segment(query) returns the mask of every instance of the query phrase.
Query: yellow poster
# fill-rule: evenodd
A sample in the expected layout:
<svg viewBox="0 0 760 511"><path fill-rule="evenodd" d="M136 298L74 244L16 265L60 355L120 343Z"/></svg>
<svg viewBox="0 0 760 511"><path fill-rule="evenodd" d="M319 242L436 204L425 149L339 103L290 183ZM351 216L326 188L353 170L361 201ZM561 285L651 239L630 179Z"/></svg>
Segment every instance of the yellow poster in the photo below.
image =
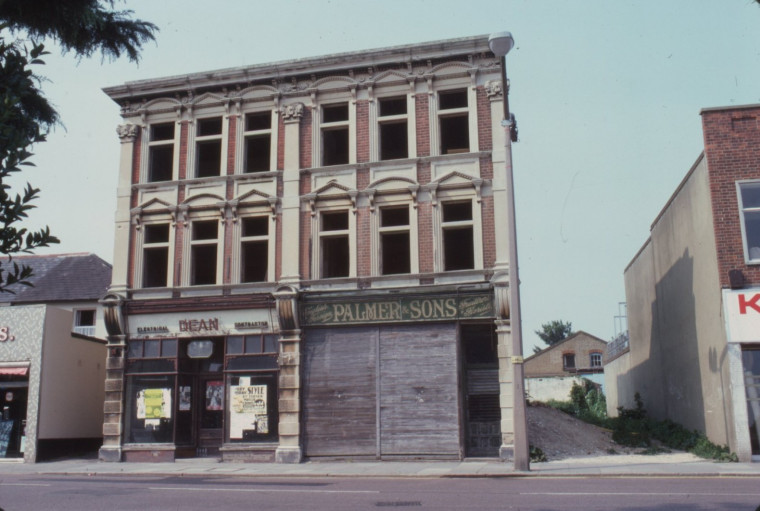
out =
<svg viewBox="0 0 760 511"><path fill-rule="evenodd" d="M137 419L143 419L152 420L171 417L171 393L170 389L162 389L145 389L138 392L137 401Z"/></svg>
<svg viewBox="0 0 760 511"><path fill-rule="evenodd" d="M230 399L231 405L230 412L230 439L243 439L245 431L261 434L269 434L267 407L267 385L239 385L230 387Z"/></svg>

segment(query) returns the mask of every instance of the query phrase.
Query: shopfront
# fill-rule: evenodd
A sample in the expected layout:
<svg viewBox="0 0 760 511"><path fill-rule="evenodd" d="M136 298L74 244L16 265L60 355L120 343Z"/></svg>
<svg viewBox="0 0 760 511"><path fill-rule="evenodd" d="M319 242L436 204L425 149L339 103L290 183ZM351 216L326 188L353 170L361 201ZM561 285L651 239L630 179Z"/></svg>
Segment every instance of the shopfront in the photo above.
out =
<svg viewBox="0 0 760 511"><path fill-rule="evenodd" d="M301 322L303 330L303 454L309 458L408 459L460 459L466 456L497 456L501 442L500 428L498 366L493 318L493 294L485 292L390 296L305 296L301 305Z"/></svg>
<svg viewBox="0 0 760 511"><path fill-rule="evenodd" d="M273 318L269 309L241 311L217 311L131 316L125 368L125 406L123 451L125 461L152 459L170 460L179 457L218 457L224 459L271 460L278 443L278 334L272 331Z"/></svg>

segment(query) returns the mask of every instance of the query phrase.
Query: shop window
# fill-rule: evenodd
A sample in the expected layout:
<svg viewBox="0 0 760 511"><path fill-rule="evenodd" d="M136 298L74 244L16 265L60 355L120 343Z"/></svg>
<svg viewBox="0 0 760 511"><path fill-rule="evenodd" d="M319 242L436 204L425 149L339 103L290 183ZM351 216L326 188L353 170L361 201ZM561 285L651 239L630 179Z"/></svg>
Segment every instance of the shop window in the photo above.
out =
<svg viewBox="0 0 760 511"><path fill-rule="evenodd" d="M601 368L602 366L602 354L600 353L591 353L590 356L590 367L595 368Z"/></svg>
<svg viewBox="0 0 760 511"><path fill-rule="evenodd" d="M322 144L322 166L345 164L349 163L349 106L347 102L333 105L324 105L322 108L322 122L321 126Z"/></svg>
<svg viewBox="0 0 760 511"><path fill-rule="evenodd" d="M127 375L125 404L127 409L125 424L125 438L128 443L173 443L174 418L173 401L175 382L175 375Z"/></svg>
<svg viewBox="0 0 760 511"><path fill-rule="evenodd" d="M321 278L329 278L348 277L350 266L349 227L348 210L341 211L329 211L321 212L320 217L319 240Z"/></svg>
<svg viewBox="0 0 760 511"><path fill-rule="evenodd" d="M241 218L240 277L241 282L262 282L267 281L269 262L269 225L271 221L269 216L260 216L256 217Z"/></svg>
<svg viewBox="0 0 760 511"><path fill-rule="evenodd" d="M399 97L387 98L382 98L378 100L378 127L380 160L387 160L404 158L408 158L407 100L405 96Z"/></svg>
<svg viewBox="0 0 760 511"><path fill-rule="evenodd" d="M169 242L170 232L168 223L162 224L147 224L143 226L142 283L142 287L146 288L161 287L167 287L169 256Z"/></svg>
<svg viewBox="0 0 760 511"><path fill-rule="evenodd" d="M466 364L469 366L498 366L497 338L492 324L480 324L468 325L466 324L461 326L461 336Z"/></svg>
<svg viewBox="0 0 760 511"><path fill-rule="evenodd" d="M750 349L746 348L742 350L742 360L745 389L747 402L748 422L749 435L752 454L754 456L760 455L760 349L754 347Z"/></svg>
<svg viewBox="0 0 760 511"><path fill-rule="evenodd" d="M473 214L471 201L464 202L448 202L442 203L442 223L443 265L445 271L472 269L475 267Z"/></svg>
<svg viewBox="0 0 760 511"><path fill-rule="evenodd" d="M737 183L739 194L739 206L741 214L741 222L744 240L745 260L749 263L760 263L760 181L744 182Z"/></svg>
<svg viewBox="0 0 760 511"><path fill-rule="evenodd" d="M95 335L95 331L96 309L80 309L75 311L74 326L73 331L82 335L93 336Z"/></svg>
<svg viewBox="0 0 760 511"><path fill-rule="evenodd" d="M270 112L262 112L258 113L250 113L245 115L244 148L244 173L265 172L271 170L271 143L272 135L271 131L272 116Z"/></svg>
<svg viewBox="0 0 760 511"><path fill-rule="evenodd" d="M195 139L196 145L196 150L195 154L196 162L196 177L206 177L219 176L221 172L222 158L222 131L223 121L222 117L212 117L214 118L200 119L197 120L197 130Z"/></svg>
<svg viewBox="0 0 760 511"><path fill-rule="evenodd" d="M380 209L380 225L379 230L381 259L380 264L380 272L384 275L411 273L409 206L400 207L385 207Z"/></svg>
<svg viewBox="0 0 760 511"><path fill-rule="evenodd" d="M567 354L563 354L563 369L566 370L574 370L575 368L575 355L572 353L565 353Z"/></svg>
<svg viewBox="0 0 760 511"><path fill-rule="evenodd" d="M191 270L190 285L212 285L217 283L217 258L218 232L219 222L216 220L205 220L203 221L194 221L192 225L191 248Z"/></svg>
<svg viewBox="0 0 760 511"><path fill-rule="evenodd" d="M450 154L470 152L468 94L466 89L449 91L442 91L438 93L439 126L440 148L440 154Z"/></svg>
<svg viewBox="0 0 760 511"><path fill-rule="evenodd" d="M155 182L168 181L172 180L173 173L175 130L175 122L168 122L166 123L151 124L149 128L148 159L148 173L147 178L148 182Z"/></svg>

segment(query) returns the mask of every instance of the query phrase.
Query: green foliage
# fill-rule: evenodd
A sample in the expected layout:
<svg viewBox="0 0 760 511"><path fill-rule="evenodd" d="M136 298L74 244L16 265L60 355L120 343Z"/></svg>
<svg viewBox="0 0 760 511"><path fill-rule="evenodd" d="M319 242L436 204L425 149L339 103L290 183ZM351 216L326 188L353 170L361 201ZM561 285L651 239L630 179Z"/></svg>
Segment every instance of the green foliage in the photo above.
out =
<svg viewBox="0 0 760 511"><path fill-rule="evenodd" d="M544 462L548 461L548 460L544 452L538 447L531 445L530 444L529 449L530 462Z"/></svg>
<svg viewBox="0 0 760 511"><path fill-rule="evenodd" d="M572 331L572 323L559 320L554 320L543 324L542 324L540 330L536 330L535 332L547 345L551 346L568 337Z"/></svg>
<svg viewBox="0 0 760 511"><path fill-rule="evenodd" d="M60 242L46 226L34 232L16 225L27 217L41 191L27 183L22 193L12 193L8 180L13 174L33 165L31 148L34 144L44 142L49 131L59 120L57 112L40 90L40 83L44 80L33 72L32 67L45 64L41 57L47 54L41 39L49 38L58 41L65 52L72 51L79 56L89 56L98 49L106 57L116 58L125 53L131 61L137 61L143 43L154 38L155 25L130 18L132 11L113 11L114 0L0 0L0 226L0 254L9 256L5 267L0 266L0 292L14 292L7 287L15 284L30 285L31 269L24 265L20 266L12 259L14 254L31 252L36 248ZM19 38L19 34L25 34L31 41ZM9 30L16 39L6 37Z"/></svg>

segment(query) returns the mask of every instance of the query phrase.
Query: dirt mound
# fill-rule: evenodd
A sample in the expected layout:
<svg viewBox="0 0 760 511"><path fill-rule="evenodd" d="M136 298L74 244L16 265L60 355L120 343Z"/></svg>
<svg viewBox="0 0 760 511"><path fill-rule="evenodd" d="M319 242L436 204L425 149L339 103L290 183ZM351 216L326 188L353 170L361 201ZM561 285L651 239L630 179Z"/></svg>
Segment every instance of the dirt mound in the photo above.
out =
<svg viewBox="0 0 760 511"><path fill-rule="evenodd" d="M540 448L544 453L549 461L567 458L633 453L634 449L622 446L613 442L610 431L584 422L560 411L550 407L538 404L527 406L528 437L530 445Z"/></svg>

